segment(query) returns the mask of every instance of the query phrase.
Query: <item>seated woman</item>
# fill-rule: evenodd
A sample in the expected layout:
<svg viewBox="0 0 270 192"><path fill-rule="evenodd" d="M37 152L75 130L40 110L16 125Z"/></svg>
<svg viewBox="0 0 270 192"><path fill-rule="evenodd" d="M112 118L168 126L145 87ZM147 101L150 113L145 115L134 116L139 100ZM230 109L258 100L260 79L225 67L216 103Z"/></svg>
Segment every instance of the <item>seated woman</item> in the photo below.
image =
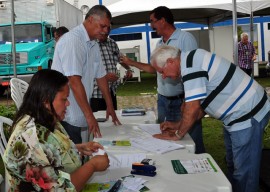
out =
<svg viewBox="0 0 270 192"><path fill-rule="evenodd" d="M90 155L98 150L103 148L100 144L93 142L84 143L75 145L69 138L59 121L64 119L66 109L69 104L68 97L69 93L68 78L62 74L54 70L49 70L45 69L37 72L33 77L30 83L22 104L16 115L12 128L13 131L8 143L3 159L7 170L10 176L9 180L11 191L81 191L88 180L94 172L107 170L109 163L108 155L98 155L93 157L88 161L82 165L79 153L83 155Z"/></svg>

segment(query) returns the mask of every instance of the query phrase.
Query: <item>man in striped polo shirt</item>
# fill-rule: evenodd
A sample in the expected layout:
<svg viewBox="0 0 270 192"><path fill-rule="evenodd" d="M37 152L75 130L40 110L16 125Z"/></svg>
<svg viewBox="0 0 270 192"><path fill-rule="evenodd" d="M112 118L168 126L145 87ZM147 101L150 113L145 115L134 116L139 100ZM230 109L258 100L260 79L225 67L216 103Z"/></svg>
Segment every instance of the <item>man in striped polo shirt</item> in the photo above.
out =
<svg viewBox="0 0 270 192"><path fill-rule="evenodd" d="M266 93L263 88L254 79L250 77L238 67L227 60L201 49L181 53L181 50L168 46L161 46L152 53L151 60L152 66L165 78L169 77L174 79L181 78L184 84L185 100L182 117L179 122L165 122L161 124L162 134L158 134L153 136L160 139L179 140L184 136L196 121L202 118L207 113L213 117L222 121L224 125L224 136L226 151L226 157L229 174L229 178L233 187L233 191L242 192L253 192L258 191L260 162L262 144L263 132L268 123L270 114L270 103Z"/></svg>

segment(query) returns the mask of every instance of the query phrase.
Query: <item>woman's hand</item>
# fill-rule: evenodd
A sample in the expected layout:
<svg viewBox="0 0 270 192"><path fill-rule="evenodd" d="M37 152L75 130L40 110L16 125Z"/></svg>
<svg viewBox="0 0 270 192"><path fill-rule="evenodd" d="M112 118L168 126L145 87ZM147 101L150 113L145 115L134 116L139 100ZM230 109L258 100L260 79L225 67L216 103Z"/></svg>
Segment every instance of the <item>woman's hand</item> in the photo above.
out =
<svg viewBox="0 0 270 192"><path fill-rule="evenodd" d="M89 160L89 162L93 168L94 169L94 173L95 172L105 171L109 166L109 162L110 162L107 154L106 153L103 155L97 155L93 157Z"/></svg>
<svg viewBox="0 0 270 192"><path fill-rule="evenodd" d="M96 142L88 142L86 143L78 144L76 145L79 152L83 155L91 156L93 152L97 152L99 148L100 149L104 149L102 145Z"/></svg>

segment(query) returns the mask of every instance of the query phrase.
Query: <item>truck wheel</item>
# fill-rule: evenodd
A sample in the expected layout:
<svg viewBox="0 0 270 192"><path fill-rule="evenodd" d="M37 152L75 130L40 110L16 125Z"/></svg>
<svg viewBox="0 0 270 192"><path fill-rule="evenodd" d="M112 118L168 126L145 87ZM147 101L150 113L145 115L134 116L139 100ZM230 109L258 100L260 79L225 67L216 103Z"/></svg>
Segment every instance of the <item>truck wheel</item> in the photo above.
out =
<svg viewBox="0 0 270 192"><path fill-rule="evenodd" d="M7 87L0 85L0 96L4 96L2 95L4 94Z"/></svg>
<svg viewBox="0 0 270 192"><path fill-rule="evenodd" d="M49 60L48 63L48 69L51 69L52 64L52 60Z"/></svg>

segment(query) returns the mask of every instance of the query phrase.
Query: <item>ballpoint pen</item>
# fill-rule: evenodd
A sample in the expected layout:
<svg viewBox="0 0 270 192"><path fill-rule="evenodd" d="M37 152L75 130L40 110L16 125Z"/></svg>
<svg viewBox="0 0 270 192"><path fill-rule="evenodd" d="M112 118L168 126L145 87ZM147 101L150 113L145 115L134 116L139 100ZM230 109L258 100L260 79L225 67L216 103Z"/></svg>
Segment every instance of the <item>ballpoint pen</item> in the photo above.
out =
<svg viewBox="0 0 270 192"><path fill-rule="evenodd" d="M108 192L117 192L121 186L122 184L122 180L118 179L120 180L117 180L117 181L113 186Z"/></svg>

